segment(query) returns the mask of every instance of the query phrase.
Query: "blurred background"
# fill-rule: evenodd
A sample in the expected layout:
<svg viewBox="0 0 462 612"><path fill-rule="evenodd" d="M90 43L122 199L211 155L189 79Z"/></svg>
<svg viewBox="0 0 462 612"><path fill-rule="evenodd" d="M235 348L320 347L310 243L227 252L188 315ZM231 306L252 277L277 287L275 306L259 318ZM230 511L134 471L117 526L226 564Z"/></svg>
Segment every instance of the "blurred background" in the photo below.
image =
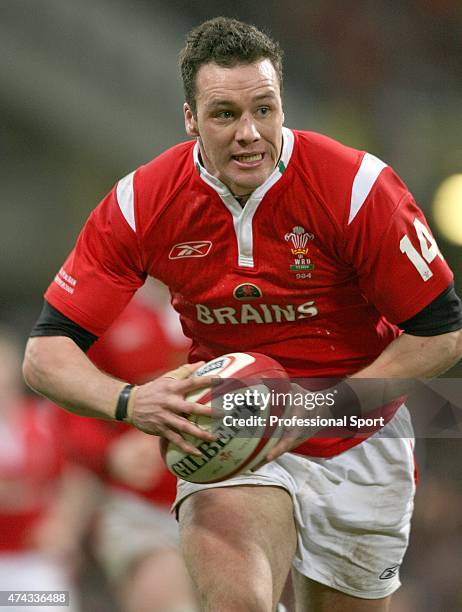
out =
<svg viewBox="0 0 462 612"><path fill-rule="evenodd" d="M187 30L208 18L224 14L249 21L273 34L285 50L285 113L287 126L322 132L349 145L370 151L394 167L414 194L434 230L441 249L455 273L457 291L462 294L462 3L458 0L354 0L304 0L254 2L213 0L40 0L2 0L0 7L0 101L1 125L0 322L9 325L24 339L38 314L43 293L69 251L87 215L118 179L184 138L181 85L177 68L177 56ZM403 570L403 587L392 611L462 610L462 439L420 441L418 451L421 477L411 546ZM461 376L462 368L457 365L449 375Z"/></svg>

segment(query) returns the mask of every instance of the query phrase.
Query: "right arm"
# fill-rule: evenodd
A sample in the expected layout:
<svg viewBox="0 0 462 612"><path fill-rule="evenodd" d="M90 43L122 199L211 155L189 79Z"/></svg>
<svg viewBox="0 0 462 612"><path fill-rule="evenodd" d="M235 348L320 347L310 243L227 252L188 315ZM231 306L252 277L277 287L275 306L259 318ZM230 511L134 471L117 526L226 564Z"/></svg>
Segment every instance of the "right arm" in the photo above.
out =
<svg viewBox="0 0 462 612"><path fill-rule="evenodd" d="M61 336L31 337L27 344L23 368L24 378L29 386L75 414L114 420L115 409L120 392L127 383L113 378L98 370L71 338ZM129 422L139 429L148 433L162 436L175 443L186 452L200 453L195 447L185 441L181 434L187 433L208 441L213 440L212 436L189 421L182 415L197 414L209 414L210 409L202 405L186 401L183 396L189 392L211 384L211 379L207 377L194 378L190 376L197 366L189 364L184 369L185 379L172 378L167 374L136 388L129 412Z"/></svg>
<svg viewBox="0 0 462 612"><path fill-rule="evenodd" d="M26 382L31 388L72 412L79 415L109 419L113 419L118 396L120 392L126 383L110 377L97 369L85 354L75 343L71 338L61 336L31 337L27 343L23 367L23 373Z"/></svg>
<svg viewBox="0 0 462 612"><path fill-rule="evenodd" d="M143 247L143 225L137 214L137 207L141 200L143 210L152 210L151 183L147 187L148 197L143 196L143 176L138 180L138 171L122 179L100 203L91 214L78 238L76 245L45 294L45 300L55 311L45 308L39 321L41 329L35 327L27 346L23 369L26 382L34 389L75 414L114 420L119 393L128 383L113 378L97 369L87 357L84 352L96 338L102 334L123 310L137 289L143 284L146 277L145 253ZM147 433L161 436L175 443L186 452L201 453L181 436L187 433L208 441L215 438L185 418L191 414L210 414L211 408L183 399L188 392L211 385L211 377L190 377L198 364L184 366L180 372L169 373L132 390L129 401L127 422Z"/></svg>

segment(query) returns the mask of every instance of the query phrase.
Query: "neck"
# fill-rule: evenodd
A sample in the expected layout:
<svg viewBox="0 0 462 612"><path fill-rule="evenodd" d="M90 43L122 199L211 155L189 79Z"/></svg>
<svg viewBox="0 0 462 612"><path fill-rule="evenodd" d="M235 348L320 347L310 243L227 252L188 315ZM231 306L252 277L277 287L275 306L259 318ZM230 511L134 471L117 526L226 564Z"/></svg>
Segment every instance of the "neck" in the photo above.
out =
<svg viewBox="0 0 462 612"><path fill-rule="evenodd" d="M247 193L249 194L239 195L234 195L233 193L235 200L239 203L241 207L244 207L247 201L251 195L251 193Z"/></svg>

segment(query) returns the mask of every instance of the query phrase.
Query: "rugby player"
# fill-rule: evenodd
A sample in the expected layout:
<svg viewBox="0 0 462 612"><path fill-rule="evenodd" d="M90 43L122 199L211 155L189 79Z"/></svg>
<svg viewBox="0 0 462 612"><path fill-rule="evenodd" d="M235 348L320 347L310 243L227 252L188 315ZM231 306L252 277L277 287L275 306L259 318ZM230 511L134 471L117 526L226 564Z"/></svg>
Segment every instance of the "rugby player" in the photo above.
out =
<svg viewBox="0 0 462 612"><path fill-rule="evenodd" d="M277 359L292 376L402 378L435 376L457 362L462 352L461 309L450 271L421 212L405 185L389 166L371 154L349 148L323 135L285 128L282 101L282 60L279 46L255 27L227 18L215 18L190 31L179 60L185 91L184 118L189 139L123 177L92 213L73 250L45 294L45 305L25 352L24 373L29 385L77 414L127 421L139 429L176 442L184 451L195 452L181 434L190 433L206 440L211 437L184 419L183 413L203 413L204 407L185 402L183 395L204 382L189 377L198 363L231 351L258 351ZM274 610L292 564L299 610L386 611L399 584L399 568L407 546L415 486L412 443L406 407L395 407L384 428L365 439L356 437L286 440L278 445L279 456L256 471L216 485L202 486L179 482L177 500L184 556L205 611L266 612ZM149 274L167 284L185 332L192 340L189 363L176 373L133 388L96 370L84 353L121 311Z"/></svg>

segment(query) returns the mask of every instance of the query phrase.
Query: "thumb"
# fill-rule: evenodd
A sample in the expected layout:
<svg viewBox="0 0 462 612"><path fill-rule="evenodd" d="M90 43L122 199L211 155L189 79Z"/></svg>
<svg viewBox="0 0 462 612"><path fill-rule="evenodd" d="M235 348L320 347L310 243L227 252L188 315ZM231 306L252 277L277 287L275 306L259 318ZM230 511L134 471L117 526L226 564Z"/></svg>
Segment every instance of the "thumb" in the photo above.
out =
<svg viewBox="0 0 462 612"><path fill-rule="evenodd" d="M171 378L179 380L185 379L191 376L195 370L196 370L206 362L200 361L202 362L198 362L191 364L184 364L175 369L168 372L163 375L163 377Z"/></svg>

